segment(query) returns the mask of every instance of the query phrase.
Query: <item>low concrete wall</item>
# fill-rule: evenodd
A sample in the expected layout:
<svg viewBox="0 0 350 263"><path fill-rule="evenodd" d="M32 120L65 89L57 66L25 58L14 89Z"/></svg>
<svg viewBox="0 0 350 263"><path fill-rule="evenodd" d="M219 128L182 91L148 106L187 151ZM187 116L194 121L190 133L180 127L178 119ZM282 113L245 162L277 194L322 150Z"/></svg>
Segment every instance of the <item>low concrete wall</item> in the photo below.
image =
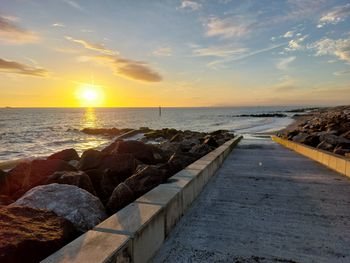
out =
<svg viewBox="0 0 350 263"><path fill-rule="evenodd" d="M96 263L109 262L148 262L160 247L170 232L202 190L206 184L219 168L225 159L241 139L242 135L229 141L187 167L170 178L167 183L159 185L110 217L61 249L41 262L49 263L66 262L92 262Z"/></svg>
<svg viewBox="0 0 350 263"><path fill-rule="evenodd" d="M276 136L271 136L272 140L307 157L316 161L342 174L350 177L350 159L322 150L284 139Z"/></svg>

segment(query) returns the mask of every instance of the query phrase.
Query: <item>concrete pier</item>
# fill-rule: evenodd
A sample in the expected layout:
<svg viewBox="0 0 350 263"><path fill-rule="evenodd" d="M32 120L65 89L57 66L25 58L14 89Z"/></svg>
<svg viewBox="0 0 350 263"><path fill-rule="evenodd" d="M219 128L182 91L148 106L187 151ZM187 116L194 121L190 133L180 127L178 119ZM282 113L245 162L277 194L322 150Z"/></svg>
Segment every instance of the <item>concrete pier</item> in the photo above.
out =
<svg viewBox="0 0 350 263"><path fill-rule="evenodd" d="M152 262L350 262L350 179L335 172L266 138L254 137L242 140L236 148L228 157L217 173L206 186L184 216L173 230L154 258Z"/></svg>

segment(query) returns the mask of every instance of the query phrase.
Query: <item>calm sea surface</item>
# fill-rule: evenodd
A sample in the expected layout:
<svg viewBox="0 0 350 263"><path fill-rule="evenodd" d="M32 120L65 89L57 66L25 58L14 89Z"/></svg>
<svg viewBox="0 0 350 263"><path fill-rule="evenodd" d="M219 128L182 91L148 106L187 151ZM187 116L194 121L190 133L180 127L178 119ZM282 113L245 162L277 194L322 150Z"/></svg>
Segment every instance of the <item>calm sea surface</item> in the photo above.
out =
<svg viewBox="0 0 350 263"><path fill-rule="evenodd" d="M227 129L243 134L273 131L284 127L292 122L291 118L263 118L235 117L235 115L279 112L290 109L290 107L244 107L240 108L162 108L162 116L159 116L158 108L106 108L90 109L76 108L72 109L62 108L52 108L42 109L36 108L18 109L14 108L0 109L0 161L12 160L22 158L48 155L56 151L72 147L81 152L86 149L107 144L111 140L100 136L93 136L84 134L78 131L85 127L126 128L138 128L142 126L153 128L174 128L183 130L206 131L211 131L219 129Z"/></svg>

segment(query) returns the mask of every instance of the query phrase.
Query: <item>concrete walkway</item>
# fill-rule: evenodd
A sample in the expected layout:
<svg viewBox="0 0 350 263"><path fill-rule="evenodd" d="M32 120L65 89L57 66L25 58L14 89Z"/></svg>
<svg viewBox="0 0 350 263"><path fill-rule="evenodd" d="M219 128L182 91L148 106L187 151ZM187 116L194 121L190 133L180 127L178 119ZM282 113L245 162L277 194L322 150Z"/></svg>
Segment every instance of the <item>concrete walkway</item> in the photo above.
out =
<svg viewBox="0 0 350 263"><path fill-rule="evenodd" d="M338 174L317 163L287 149L273 142L268 138L243 139L230 155L216 175L208 184L175 228L154 259L154 262L326 262L350 262L350 179Z"/></svg>

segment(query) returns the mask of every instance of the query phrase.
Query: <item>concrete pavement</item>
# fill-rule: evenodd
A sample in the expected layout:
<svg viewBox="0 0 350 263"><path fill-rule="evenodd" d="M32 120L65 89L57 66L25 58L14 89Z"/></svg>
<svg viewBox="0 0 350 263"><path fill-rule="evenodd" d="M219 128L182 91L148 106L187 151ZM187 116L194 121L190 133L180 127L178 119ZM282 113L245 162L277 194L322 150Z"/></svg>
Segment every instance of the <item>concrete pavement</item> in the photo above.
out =
<svg viewBox="0 0 350 263"><path fill-rule="evenodd" d="M154 258L152 262L350 262L350 182L349 178L336 173L321 165L279 145L268 138L253 137L248 139L243 139L226 160L216 175L208 184L172 232L160 250Z"/></svg>

